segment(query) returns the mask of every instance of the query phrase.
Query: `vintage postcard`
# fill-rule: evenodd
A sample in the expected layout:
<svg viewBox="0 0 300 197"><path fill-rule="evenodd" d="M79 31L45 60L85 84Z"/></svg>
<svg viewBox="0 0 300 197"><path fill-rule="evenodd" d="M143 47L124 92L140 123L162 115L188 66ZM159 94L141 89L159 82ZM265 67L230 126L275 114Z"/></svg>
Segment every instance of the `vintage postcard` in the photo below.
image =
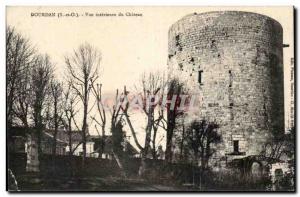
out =
<svg viewBox="0 0 300 197"><path fill-rule="evenodd" d="M12 192L33 191L61 192L66 191L132 191L199 191L229 191L236 192L261 191L295 191L295 122L294 25L294 6L278 7L169 7L32 6L7 6L6 11L6 119L7 153L7 190Z"/></svg>

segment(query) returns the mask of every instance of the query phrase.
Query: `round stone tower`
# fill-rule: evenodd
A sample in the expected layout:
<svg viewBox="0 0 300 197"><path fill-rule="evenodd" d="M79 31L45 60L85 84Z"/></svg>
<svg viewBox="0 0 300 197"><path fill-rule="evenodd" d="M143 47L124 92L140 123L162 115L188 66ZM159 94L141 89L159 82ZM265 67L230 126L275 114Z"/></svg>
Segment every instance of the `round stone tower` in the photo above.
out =
<svg viewBox="0 0 300 197"><path fill-rule="evenodd" d="M222 142L218 147L217 152L219 156L231 155L240 156L258 155L266 141L274 134L284 131L284 102L283 79L283 32L280 23L269 17L255 13L236 11L218 11L198 14L194 13L184 17L171 26L169 30L169 40L168 45L169 51L168 64L170 73L177 76L187 84L191 93L197 95L200 103L195 111L190 113L190 119L204 119L217 122L221 126L219 130L222 136Z"/></svg>

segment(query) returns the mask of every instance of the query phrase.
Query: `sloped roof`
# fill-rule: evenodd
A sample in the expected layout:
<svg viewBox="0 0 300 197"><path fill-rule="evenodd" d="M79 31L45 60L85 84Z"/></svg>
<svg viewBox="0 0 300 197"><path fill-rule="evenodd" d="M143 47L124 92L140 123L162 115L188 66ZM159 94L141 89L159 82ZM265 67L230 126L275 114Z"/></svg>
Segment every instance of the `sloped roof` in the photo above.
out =
<svg viewBox="0 0 300 197"><path fill-rule="evenodd" d="M7 133L8 137L18 136L25 137L26 137L26 135L30 133L31 128L27 129L23 127L13 127L8 130L7 128Z"/></svg>
<svg viewBox="0 0 300 197"><path fill-rule="evenodd" d="M69 140L69 136L68 131L67 131L63 129L59 129L57 133L57 139L60 139L61 141L68 142ZM76 130L71 132L71 136L72 142L77 143L81 142L82 140L82 138L81 131ZM88 134L86 137L86 141L92 141L91 136ZM47 132L52 134L53 136L54 134L54 130L49 130L48 128Z"/></svg>
<svg viewBox="0 0 300 197"><path fill-rule="evenodd" d="M12 127L7 131L10 138L15 137L21 137L25 139L27 135L33 132L34 130L34 128L17 127ZM53 139L53 134L49 132L46 130L44 130L42 134L43 140L46 140ZM57 142L60 143L66 143L65 141L59 138L57 138Z"/></svg>
<svg viewBox="0 0 300 197"><path fill-rule="evenodd" d="M17 127L13 127L6 131L9 138L18 136L26 138L26 135L32 133L34 130L34 128ZM59 129L57 135L57 141L63 143L64 143L68 142L69 138L67 131L63 130L64 129ZM80 131L73 131L72 134L72 141L77 142L78 142L82 141L82 137ZM48 138L53 138L54 132L54 130L46 129L44 129L43 132L43 137ZM87 136L87 141L89 141L91 140L89 136Z"/></svg>
<svg viewBox="0 0 300 197"><path fill-rule="evenodd" d="M47 132L43 132L44 137L48 137L52 139L53 138L55 137L51 134ZM58 138L55 140L59 143L66 143L66 142Z"/></svg>
<svg viewBox="0 0 300 197"><path fill-rule="evenodd" d="M26 135L33 131L33 128L29 128L27 129L23 127L12 127L8 132L8 136L11 137L16 136L20 136L26 138ZM69 140L69 136L67 131L63 129L59 129L57 133L57 142L66 144ZM86 137L86 141L89 142L95 142L96 149L95 152L98 152L101 144L100 144L102 140L102 136L94 135L89 135L89 133ZM112 149L112 137L110 134L109 136L105 136L105 148L104 152L109 153L111 153ZM77 131L72 131L72 142L74 143L78 143L82 141L82 138L81 131L75 130ZM125 139L127 144L127 152L132 155L137 154L140 152L134 147L130 143L127 139ZM45 129L43 133L43 137L47 139L52 139L54 134L54 130L46 129Z"/></svg>
<svg viewBox="0 0 300 197"><path fill-rule="evenodd" d="M112 143L112 137L110 134L109 136L105 136L105 142L104 153L111 153L113 148ZM103 138L102 136L98 136L92 135L94 136L90 136L91 138L95 143L95 152L98 152L101 147L101 143ZM134 155L140 153L135 149L137 148L133 147L131 143L126 139L125 139L127 144L127 148L126 152L131 155Z"/></svg>

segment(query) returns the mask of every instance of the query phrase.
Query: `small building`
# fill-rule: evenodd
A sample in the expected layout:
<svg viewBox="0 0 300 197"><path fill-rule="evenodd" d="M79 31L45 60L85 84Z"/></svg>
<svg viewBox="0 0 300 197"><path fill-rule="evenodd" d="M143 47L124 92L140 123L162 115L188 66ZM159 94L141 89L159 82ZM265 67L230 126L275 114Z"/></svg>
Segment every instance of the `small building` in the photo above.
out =
<svg viewBox="0 0 300 197"><path fill-rule="evenodd" d="M73 153L73 155L80 156L83 154L82 134L81 131L75 130L70 133L72 134L69 134L69 132L63 129L59 129L57 133L57 139L58 139L66 143L66 153L64 154L69 154L70 151L74 152ZM89 134L87 134L86 137L86 156L88 157L90 157L94 156L92 154L94 151L94 142ZM55 131L48 131L52 133ZM71 149L70 146L70 142L71 142Z"/></svg>
<svg viewBox="0 0 300 197"><path fill-rule="evenodd" d="M81 156L83 153L83 148L81 131L72 131L71 137L67 131L63 129L59 129L56 135L56 155L68 155L71 150L75 156ZM22 127L14 127L8 132L9 134L8 146L10 152L19 153L27 153L30 144L36 144L32 138L28 138L33 131L33 128L26 129ZM112 136L105 136L105 144L103 152L101 150L101 145L103 140L102 136L94 136L87 134L86 139L86 156L98 158L100 153L102 152L101 158L106 159L112 159L113 155ZM54 135L54 130L46 129L43 131L42 138L41 146L44 154L52 154L52 150ZM124 153L131 157L135 157L135 158L140 156L139 152L130 143L126 138L123 143ZM70 141L72 145L70 149Z"/></svg>
<svg viewBox="0 0 300 197"><path fill-rule="evenodd" d="M41 144L42 150L44 154L52 154L53 145L54 137L51 133L49 133L46 131L44 131L43 134L42 142ZM66 149L67 143L58 138L56 138L56 154L59 155L65 155L66 153Z"/></svg>
<svg viewBox="0 0 300 197"><path fill-rule="evenodd" d="M11 153L25 153L25 146L27 137L26 137L29 133L29 131L22 127L12 127L11 129L7 131L8 140L7 141L8 145L7 143L8 151Z"/></svg>
<svg viewBox="0 0 300 197"><path fill-rule="evenodd" d="M35 140L28 137L34 132L34 128L14 127L12 127L8 132L8 138L9 136L8 145L9 152L16 153L27 153L28 147L29 149L30 144L34 144L36 143L31 141ZM42 133L42 139L41 143L42 151L45 154L52 154L53 140L53 134L49 131L51 130L44 130ZM67 143L62 140L59 138L57 138L56 143L56 154L63 155L65 154L66 150Z"/></svg>
<svg viewBox="0 0 300 197"><path fill-rule="evenodd" d="M112 136L110 135L104 137L104 150L102 151L101 148L102 150L103 137L101 136L91 136L91 138L94 142L94 150L93 157L99 157L99 153L100 155L102 153L101 158L106 159L112 159L113 157L113 146ZM136 158L140 156L139 152L137 151L127 139L124 139L123 146L123 150L126 155L132 158Z"/></svg>

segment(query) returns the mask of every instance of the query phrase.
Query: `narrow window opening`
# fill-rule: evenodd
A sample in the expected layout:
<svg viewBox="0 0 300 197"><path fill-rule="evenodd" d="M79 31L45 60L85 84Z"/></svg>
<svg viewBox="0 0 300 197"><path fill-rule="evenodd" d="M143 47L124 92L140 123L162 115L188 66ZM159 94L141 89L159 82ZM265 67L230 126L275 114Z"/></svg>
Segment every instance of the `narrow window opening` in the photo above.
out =
<svg viewBox="0 0 300 197"><path fill-rule="evenodd" d="M176 35L175 39L176 45L177 46L181 45L179 43L179 35Z"/></svg>
<svg viewBox="0 0 300 197"><path fill-rule="evenodd" d="M229 87L232 87L232 73L230 69L229 72Z"/></svg>
<svg viewBox="0 0 300 197"><path fill-rule="evenodd" d="M202 81L203 83L202 79L203 81L202 76L203 70L199 70L201 71L198 71L198 81L200 85L204 85L203 84Z"/></svg>
<svg viewBox="0 0 300 197"><path fill-rule="evenodd" d="M238 153L239 151L239 141L238 140L234 140L233 143L234 153Z"/></svg>

